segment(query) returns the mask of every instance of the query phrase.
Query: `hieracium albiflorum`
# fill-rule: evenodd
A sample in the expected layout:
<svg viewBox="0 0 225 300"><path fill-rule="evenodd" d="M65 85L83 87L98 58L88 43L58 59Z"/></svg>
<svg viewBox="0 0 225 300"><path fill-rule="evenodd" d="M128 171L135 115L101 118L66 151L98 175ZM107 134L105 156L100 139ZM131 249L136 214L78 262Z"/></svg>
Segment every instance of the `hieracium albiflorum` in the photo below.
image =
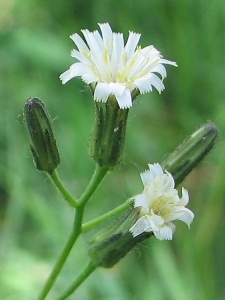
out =
<svg viewBox="0 0 225 300"><path fill-rule="evenodd" d="M177 191L177 186L191 171L211 149L218 134L217 128L211 123L205 124L188 138L160 164L158 163L148 165L149 169L141 173L141 178L144 188L142 192L130 198L114 209L84 224L83 219L86 205L104 177L111 170L122 160L123 156L128 113L138 95L150 92L155 88L160 94L164 88L163 80L167 76L165 65L178 66L175 62L163 58L159 51L152 45L144 47L138 46L141 35L130 30L126 43L122 33L113 33L109 23L99 24L100 32L96 31L82 30L84 40L76 33L70 36L76 46L70 55L77 60L60 77L63 84L75 77L80 77L91 89L94 101L96 118L90 140L89 151L96 164L96 168L90 181L80 197L73 197L67 190L59 178L57 171L57 167L60 161L51 122L45 106L39 98L32 98L27 101L24 108L24 120L29 135L30 145L36 168L47 173L64 198L75 212L74 220L70 236L38 299L42 300L46 298L79 236L83 233L89 232L87 251L89 258L88 263L63 294L55 298L59 300L65 299L98 267L111 268L136 245L149 237L154 236L160 240L172 240L175 228L174 221L179 220L185 222L189 227L194 217L194 213L186 207L189 201L188 191L182 187L181 193ZM100 199L104 201L111 201L114 197L111 191L108 199ZM153 161L153 157L146 157L146 161ZM73 272L77 274L75 261Z"/></svg>

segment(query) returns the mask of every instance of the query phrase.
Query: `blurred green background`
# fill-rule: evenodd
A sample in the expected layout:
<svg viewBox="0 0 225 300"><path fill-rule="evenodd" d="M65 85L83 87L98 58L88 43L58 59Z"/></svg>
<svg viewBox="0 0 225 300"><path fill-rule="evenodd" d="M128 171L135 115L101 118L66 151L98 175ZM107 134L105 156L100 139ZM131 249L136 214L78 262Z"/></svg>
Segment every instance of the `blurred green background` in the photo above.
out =
<svg viewBox="0 0 225 300"><path fill-rule="evenodd" d="M167 66L168 76L165 80L166 89L160 96L156 91L138 98L130 112L124 161L106 178L87 207L85 220L89 220L112 208L143 189L139 173L147 168L147 163L160 162L188 135L208 120L214 122L220 130L220 137L212 152L205 159L185 180L182 185L189 189L191 200L188 207L194 211L195 218L190 230L182 222L176 222L177 230L172 241L149 240L138 246L111 270L99 269L68 299L97 300L148 300L225 299L225 186L224 181L225 169L224 142L225 128L225 35L225 2L204 0L187 1L171 0L128 0L80 0L74 1L44 0L0 0L0 191L0 300L26 300L35 299L70 233L73 213L51 184L46 175L35 171L29 150L25 131L18 118L28 97L39 97L45 102L52 117L61 157L59 172L65 184L72 193L79 196L85 187L94 169L94 163L88 154L88 142L94 118L94 106L90 91L77 77L63 87L58 77L75 61L68 55L75 46L68 36L85 28L91 30L98 29L97 22L109 22L114 31L123 32L126 37L129 30L142 33L141 46L152 44L161 51L165 58L178 62L179 68ZM58 292L64 290L86 262L87 256L85 249L87 242L86 238L81 238L76 249L72 253L61 275L48 299L54 300Z"/></svg>

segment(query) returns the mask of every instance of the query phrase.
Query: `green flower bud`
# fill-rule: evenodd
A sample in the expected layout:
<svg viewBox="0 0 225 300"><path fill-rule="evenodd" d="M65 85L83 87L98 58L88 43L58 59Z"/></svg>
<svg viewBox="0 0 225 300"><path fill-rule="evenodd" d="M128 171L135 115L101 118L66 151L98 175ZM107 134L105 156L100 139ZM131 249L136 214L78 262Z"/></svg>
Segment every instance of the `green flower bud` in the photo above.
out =
<svg viewBox="0 0 225 300"><path fill-rule="evenodd" d="M218 135L218 130L216 126L212 123L208 123L203 125L196 131L192 135L187 138L179 145L175 151L170 154L164 161L162 164L163 168L172 174L175 181L177 185L183 181L183 180L192 170L205 156L212 148Z"/></svg>
<svg viewBox="0 0 225 300"><path fill-rule="evenodd" d="M52 174L54 170L58 165L60 161L58 150L56 145L56 141L52 130L50 118L44 104L40 99L36 98L29 98L25 104L24 109L24 122L26 126L29 137L30 143L30 147L33 157L34 162L36 167L39 171L44 171L50 174Z"/></svg>
<svg viewBox="0 0 225 300"><path fill-rule="evenodd" d="M125 140L127 119L129 109L120 109L117 102L116 103L115 97L111 96L106 103L99 102L95 103L96 111L96 117L94 126L92 134L90 141L90 154L100 167L107 167L111 168L120 162L123 157L123 153Z"/></svg>

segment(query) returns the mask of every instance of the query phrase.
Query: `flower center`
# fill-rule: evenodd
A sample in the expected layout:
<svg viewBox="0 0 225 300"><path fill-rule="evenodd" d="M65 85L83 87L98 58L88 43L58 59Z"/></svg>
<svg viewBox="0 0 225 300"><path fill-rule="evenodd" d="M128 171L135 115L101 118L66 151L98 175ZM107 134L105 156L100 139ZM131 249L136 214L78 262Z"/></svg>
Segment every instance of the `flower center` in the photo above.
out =
<svg viewBox="0 0 225 300"><path fill-rule="evenodd" d="M155 214L162 217L164 220L170 213L171 209L168 203L169 198L165 197L160 197L153 202L152 207L149 208L155 213L153 214Z"/></svg>

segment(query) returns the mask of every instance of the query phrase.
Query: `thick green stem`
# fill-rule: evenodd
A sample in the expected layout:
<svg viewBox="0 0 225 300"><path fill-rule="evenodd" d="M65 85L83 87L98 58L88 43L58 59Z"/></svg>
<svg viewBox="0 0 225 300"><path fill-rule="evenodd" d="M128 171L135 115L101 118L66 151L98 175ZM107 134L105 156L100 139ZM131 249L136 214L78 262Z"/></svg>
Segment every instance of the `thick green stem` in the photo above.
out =
<svg viewBox="0 0 225 300"><path fill-rule="evenodd" d="M67 190L59 178L59 177L56 171L55 171L50 175L49 176L50 178L54 184L61 193L64 198L69 204L69 205L73 207L77 207L77 201Z"/></svg>
<svg viewBox="0 0 225 300"><path fill-rule="evenodd" d="M83 282L96 268L92 262L90 261L85 267L80 274L75 280L69 287L57 300L63 300L65 299L75 291Z"/></svg>
<svg viewBox="0 0 225 300"><path fill-rule="evenodd" d="M84 223L82 226L82 232L85 232L91 229L112 218L116 216L129 209L133 204L133 199L131 198L130 200L129 198L126 202L112 210L97 218L88 222Z"/></svg>

